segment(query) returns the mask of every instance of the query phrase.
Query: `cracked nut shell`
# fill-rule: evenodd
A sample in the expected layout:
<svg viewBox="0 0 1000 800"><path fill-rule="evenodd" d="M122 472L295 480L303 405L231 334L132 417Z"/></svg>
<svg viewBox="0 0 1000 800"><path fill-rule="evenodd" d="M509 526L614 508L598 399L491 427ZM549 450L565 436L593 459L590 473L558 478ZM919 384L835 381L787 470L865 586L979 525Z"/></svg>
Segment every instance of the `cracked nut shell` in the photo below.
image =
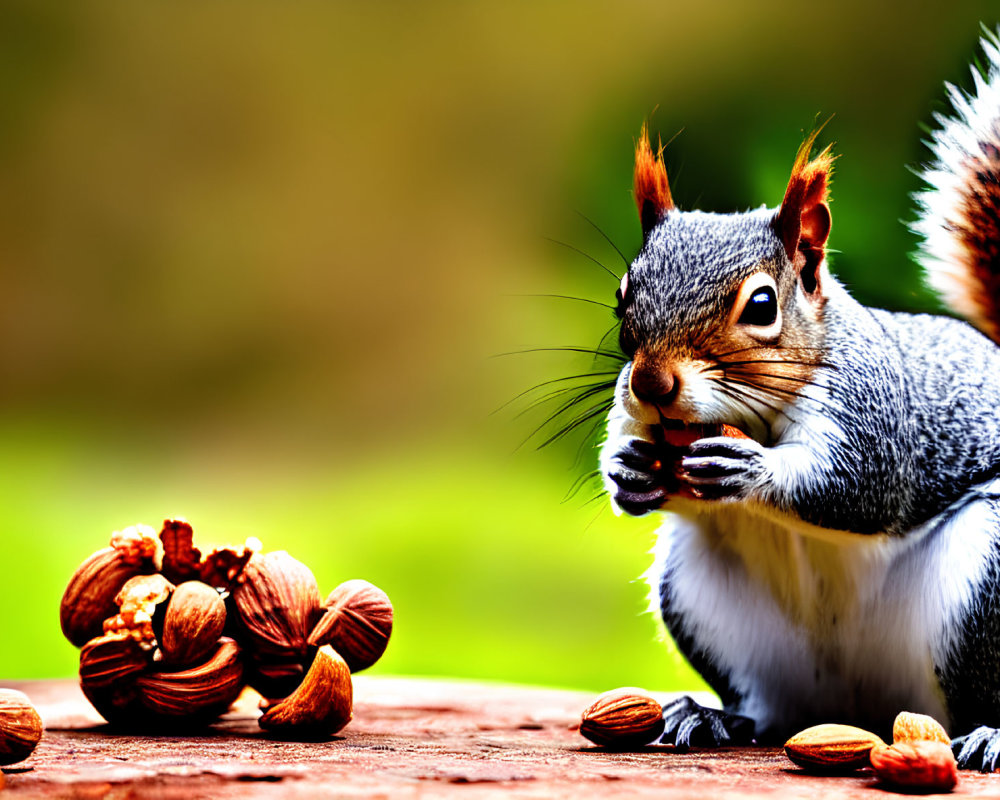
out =
<svg viewBox="0 0 1000 800"><path fill-rule="evenodd" d="M661 704L654 698L646 694L641 689L623 688L604 693L583 712L579 733L594 743L606 747L625 748L642 746L651 743L663 733L664 727Z"/></svg>
<svg viewBox="0 0 1000 800"><path fill-rule="evenodd" d="M42 736L43 728L41 718L26 695L20 691L8 689L0 689L0 765L6 766L22 761L31 755Z"/></svg>
<svg viewBox="0 0 1000 800"><path fill-rule="evenodd" d="M353 691L350 671L344 659L329 646L323 646L318 651L305 677L292 694L270 706L258 720L262 728L284 738L314 739L329 736L341 730L352 719Z"/></svg>
<svg viewBox="0 0 1000 800"><path fill-rule="evenodd" d="M324 604L325 610L309 637L309 644L318 646L330 644L344 659L353 673L373 665L383 654L388 644L393 624L393 607L386 593L367 581L357 579L344 582L331 593Z"/></svg>

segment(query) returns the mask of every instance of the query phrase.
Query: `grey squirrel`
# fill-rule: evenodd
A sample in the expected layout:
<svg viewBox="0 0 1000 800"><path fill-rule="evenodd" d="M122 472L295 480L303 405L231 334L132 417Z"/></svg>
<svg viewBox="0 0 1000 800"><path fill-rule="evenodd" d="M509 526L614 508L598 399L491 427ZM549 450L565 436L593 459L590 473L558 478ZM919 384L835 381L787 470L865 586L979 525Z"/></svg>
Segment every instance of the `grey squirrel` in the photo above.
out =
<svg viewBox="0 0 1000 800"><path fill-rule="evenodd" d="M679 648L722 698L724 711L707 710L687 699L665 708L666 740L680 745L775 741L811 724L841 721L885 733L900 710L929 713L947 726L962 767L991 770L1000 763L1000 730L1000 704L1000 51L996 37L981 42L988 61L985 78L975 71L974 95L949 87L954 116L941 118L931 144L936 161L923 174L929 187L918 197L926 276L950 307L975 325L937 315L896 313L862 306L830 273L824 252L831 226L828 189L833 160L829 148L811 158L815 133L800 147L781 206L730 214L681 211L673 203L661 151L653 153L644 125L636 151L634 189L644 244L623 278L617 297L621 347L627 359L618 380L600 467L615 507L630 514L664 513L649 578L654 604Z"/></svg>

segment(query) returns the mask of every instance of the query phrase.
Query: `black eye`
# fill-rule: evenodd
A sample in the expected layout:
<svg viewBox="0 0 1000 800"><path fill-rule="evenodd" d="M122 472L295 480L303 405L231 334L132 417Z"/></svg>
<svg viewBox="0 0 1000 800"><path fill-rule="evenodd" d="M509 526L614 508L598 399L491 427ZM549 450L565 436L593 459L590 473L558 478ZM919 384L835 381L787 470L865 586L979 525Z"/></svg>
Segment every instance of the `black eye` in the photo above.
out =
<svg viewBox="0 0 1000 800"><path fill-rule="evenodd" d="M739 323L749 325L764 327L769 326L775 322L777 315L777 299L773 288L769 286L764 286L753 292L746 304L739 319Z"/></svg>

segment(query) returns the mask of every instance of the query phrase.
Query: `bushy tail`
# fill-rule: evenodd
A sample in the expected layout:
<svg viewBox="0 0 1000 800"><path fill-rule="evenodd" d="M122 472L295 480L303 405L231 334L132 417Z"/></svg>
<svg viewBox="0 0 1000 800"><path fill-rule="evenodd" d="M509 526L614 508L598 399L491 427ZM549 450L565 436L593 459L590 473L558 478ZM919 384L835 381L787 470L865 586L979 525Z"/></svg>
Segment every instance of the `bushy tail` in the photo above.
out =
<svg viewBox="0 0 1000 800"><path fill-rule="evenodd" d="M923 238L922 259L928 284L939 293L948 306L1000 344L1000 40L996 34L988 34L981 42L986 61L985 76L973 67L975 90L972 96L950 84L946 87L954 110L953 116L934 115L940 127L933 135L930 145L936 160L922 174L929 187L917 195L920 217L912 228Z"/></svg>

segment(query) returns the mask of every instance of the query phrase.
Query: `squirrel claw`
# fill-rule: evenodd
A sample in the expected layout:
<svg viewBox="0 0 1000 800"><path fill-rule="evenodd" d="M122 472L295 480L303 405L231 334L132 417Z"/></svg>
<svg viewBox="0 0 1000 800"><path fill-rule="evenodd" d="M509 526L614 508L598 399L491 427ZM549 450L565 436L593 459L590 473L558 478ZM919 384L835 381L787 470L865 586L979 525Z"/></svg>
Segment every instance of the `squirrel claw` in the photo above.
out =
<svg viewBox="0 0 1000 800"><path fill-rule="evenodd" d="M984 773L992 773L1000 764L1000 729L993 728L986 726L981 726L967 735L952 740L952 749L955 754L959 769L978 770Z"/></svg>
<svg viewBox="0 0 1000 800"><path fill-rule="evenodd" d="M687 750L693 747L714 747L744 745L750 744L753 740L755 725L753 719L723 711L700 706L690 696L685 696L664 706L663 711L665 730L659 743L672 744L679 750Z"/></svg>

